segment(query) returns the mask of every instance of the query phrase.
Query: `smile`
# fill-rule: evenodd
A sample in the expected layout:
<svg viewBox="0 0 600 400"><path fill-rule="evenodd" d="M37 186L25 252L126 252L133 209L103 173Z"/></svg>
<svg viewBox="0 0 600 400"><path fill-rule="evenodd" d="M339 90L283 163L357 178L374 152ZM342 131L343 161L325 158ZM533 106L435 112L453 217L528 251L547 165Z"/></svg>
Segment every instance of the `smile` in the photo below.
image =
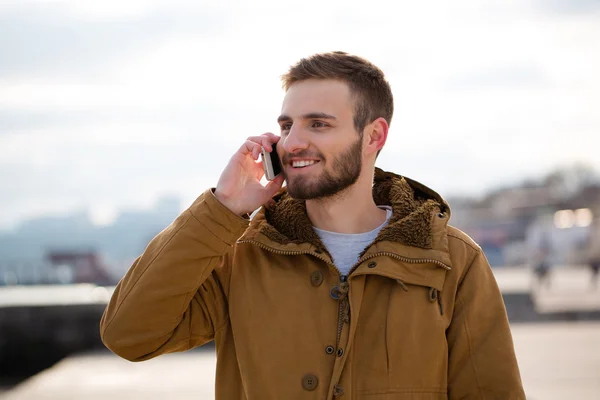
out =
<svg viewBox="0 0 600 400"><path fill-rule="evenodd" d="M304 168L315 164L319 161L313 160L299 160L297 161L292 161L292 163L291 163L293 168Z"/></svg>

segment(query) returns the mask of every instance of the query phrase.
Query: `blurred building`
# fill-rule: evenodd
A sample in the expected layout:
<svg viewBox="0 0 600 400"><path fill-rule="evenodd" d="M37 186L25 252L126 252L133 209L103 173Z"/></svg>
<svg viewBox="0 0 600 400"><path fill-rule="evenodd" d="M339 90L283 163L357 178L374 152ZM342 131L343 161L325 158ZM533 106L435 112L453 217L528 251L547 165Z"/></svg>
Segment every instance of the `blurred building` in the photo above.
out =
<svg viewBox="0 0 600 400"><path fill-rule="evenodd" d="M541 245L548 245L551 249L550 263L555 264L580 264L586 262L583 257L590 233L590 226L595 216L600 216L600 185L595 177L586 170L577 172L566 170L550 174L539 182L528 182L518 186L499 189L478 200L461 198L449 200L453 211L452 224L462 229L481 245L492 266L527 265L532 263L532 256Z"/></svg>

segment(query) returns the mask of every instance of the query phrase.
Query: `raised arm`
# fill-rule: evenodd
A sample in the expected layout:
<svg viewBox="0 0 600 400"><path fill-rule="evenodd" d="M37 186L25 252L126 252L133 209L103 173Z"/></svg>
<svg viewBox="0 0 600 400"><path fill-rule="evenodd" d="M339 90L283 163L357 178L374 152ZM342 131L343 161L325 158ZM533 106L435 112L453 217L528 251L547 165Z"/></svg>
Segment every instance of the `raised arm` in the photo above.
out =
<svg viewBox="0 0 600 400"><path fill-rule="evenodd" d="M215 198L211 190L203 194L167 228L155 237L119 283L102 317L100 327L102 340L107 347L120 356L132 361L141 361L165 353L186 350L203 344L213 339L215 333L228 319L226 290L231 266L229 262L232 247L247 226L247 220L232 213Z"/></svg>
<svg viewBox="0 0 600 400"><path fill-rule="evenodd" d="M283 178L282 173L264 187L260 181L264 174L262 164L257 162L262 146L268 151L273 151L271 143L276 143L280 138L270 133L248 138L232 157L221 175L215 191L209 190L203 194L165 230L155 237L119 283L105 311L100 324L101 337L105 345L115 353L128 360L141 361L169 352L183 351L203 344L213 339L215 334L228 320L227 299L233 247L248 225L248 219L241 217L269 201L282 186Z"/></svg>

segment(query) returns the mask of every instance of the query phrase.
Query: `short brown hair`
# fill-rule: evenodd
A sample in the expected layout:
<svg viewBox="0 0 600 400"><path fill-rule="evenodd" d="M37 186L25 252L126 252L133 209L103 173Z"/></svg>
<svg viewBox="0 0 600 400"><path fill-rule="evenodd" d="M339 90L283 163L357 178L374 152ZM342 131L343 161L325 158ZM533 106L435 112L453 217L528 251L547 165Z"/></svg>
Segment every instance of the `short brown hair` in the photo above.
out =
<svg viewBox="0 0 600 400"><path fill-rule="evenodd" d="M337 79L347 83L355 100L354 126L361 136L366 125L380 117L384 118L389 126L393 115L393 97L390 86L381 70L375 65L363 58L339 51L320 53L302 59L290 68L288 72L282 76L283 88L287 91L293 83L309 79Z"/></svg>

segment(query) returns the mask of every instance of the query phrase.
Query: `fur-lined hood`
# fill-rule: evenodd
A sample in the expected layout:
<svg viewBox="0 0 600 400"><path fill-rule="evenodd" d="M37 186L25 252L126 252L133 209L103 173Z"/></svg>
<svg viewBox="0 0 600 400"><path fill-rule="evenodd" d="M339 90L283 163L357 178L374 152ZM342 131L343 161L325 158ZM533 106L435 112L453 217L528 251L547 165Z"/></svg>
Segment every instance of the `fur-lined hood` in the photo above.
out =
<svg viewBox="0 0 600 400"><path fill-rule="evenodd" d="M373 244L381 242L390 242L408 247L447 253L447 239L444 231L451 212L446 201L436 192L413 180L376 168L373 189L373 196L376 204L391 206L393 213L387 225L380 232ZM241 240L260 240L261 235L274 243L281 245L309 243L324 253L329 253L315 232L306 212L305 201L292 198L284 187L274 198L274 203L261 209L256 215Z"/></svg>

